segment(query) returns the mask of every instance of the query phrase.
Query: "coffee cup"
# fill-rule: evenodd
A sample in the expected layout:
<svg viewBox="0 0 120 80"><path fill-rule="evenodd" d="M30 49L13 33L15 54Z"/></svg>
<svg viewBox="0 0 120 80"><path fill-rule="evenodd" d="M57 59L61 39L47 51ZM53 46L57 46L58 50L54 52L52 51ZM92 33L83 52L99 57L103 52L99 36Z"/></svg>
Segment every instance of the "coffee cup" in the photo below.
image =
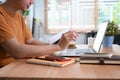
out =
<svg viewBox="0 0 120 80"><path fill-rule="evenodd" d="M88 37L88 45L89 47L93 47L94 41L95 38L91 37Z"/></svg>

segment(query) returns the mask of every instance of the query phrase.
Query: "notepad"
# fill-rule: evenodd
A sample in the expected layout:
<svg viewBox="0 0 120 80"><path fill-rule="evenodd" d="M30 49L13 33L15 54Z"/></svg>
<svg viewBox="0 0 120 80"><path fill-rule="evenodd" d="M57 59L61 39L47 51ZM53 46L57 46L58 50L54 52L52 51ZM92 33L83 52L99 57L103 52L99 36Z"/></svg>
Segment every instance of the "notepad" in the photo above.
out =
<svg viewBox="0 0 120 80"><path fill-rule="evenodd" d="M46 65L50 66L63 67L67 65L71 64L75 62L75 59L71 58L70 60L66 61L53 61L41 59L29 59L25 62L35 64Z"/></svg>

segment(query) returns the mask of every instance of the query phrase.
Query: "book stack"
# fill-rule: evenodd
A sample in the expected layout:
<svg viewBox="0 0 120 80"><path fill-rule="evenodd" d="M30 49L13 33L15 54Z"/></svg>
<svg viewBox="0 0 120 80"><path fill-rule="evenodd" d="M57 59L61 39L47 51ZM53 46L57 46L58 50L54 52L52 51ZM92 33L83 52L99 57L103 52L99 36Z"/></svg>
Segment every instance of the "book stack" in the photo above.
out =
<svg viewBox="0 0 120 80"><path fill-rule="evenodd" d="M83 64L81 63L86 64L86 63L89 64L120 64L120 55L113 55L109 53L85 53L84 55L80 57L80 64Z"/></svg>
<svg viewBox="0 0 120 80"><path fill-rule="evenodd" d="M63 67L70 64L74 63L76 61L72 58L63 57L55 56L39 56L41 57L37 57L33 59L29 59L25 62L35 64L46 65L50 66Z"/></svg>

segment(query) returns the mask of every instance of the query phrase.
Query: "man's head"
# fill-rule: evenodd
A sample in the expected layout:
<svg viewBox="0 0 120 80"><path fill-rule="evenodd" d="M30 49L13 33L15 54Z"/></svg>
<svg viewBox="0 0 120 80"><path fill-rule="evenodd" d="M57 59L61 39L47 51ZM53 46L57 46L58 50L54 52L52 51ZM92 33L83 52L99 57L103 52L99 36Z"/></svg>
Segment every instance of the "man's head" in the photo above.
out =
<svg viewBox="0 0 120 80"><path fill-rule="evenodd" d="M12 5L13 5L13 6L16 10L20 10L27 11L31 5L32 4L34 3L34 0L6 0L7 2L8 3Z"/></svg>

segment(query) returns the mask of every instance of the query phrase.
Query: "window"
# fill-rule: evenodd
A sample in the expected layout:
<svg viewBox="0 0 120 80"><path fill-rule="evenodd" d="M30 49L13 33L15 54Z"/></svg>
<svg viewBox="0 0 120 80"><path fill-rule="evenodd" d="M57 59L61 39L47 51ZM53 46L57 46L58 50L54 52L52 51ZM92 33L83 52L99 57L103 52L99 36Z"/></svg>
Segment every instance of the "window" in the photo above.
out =
<svg viewBox="0 0 120 80"><path fill-rule="evenodd" d="M98 4L99 4L98 7L98 16L99 14L98 18L99 22L97 23L101 23L103 21L108 20L112 21L112 20L118 24L119 26L120 22L120 1L118 0L97 0L99 1Z"/></svg>
<svg viewBox="0 0 120 80"><path fill-rule="evenodd" d="M77 31L86 30L95 29L99 23L100 23L106 20L110 20L113 19L120 23L116 17L113 16L116 16L116 12L115 10L120 11L117 4L118 4L119 1L117 0L45 0L45 15L46 19L45 17L46 32L49 33L55 33L61 31L65 29L71 28L77 30ZM117 13L118 14L117 17L118 18L119 15L120 17L120 14ZM115 15L113 15L114 13Z"/></svg>
<svg viewBox="0 0 120 80"><path fill-rule="evenodd" d="M97 17L95 19L95 16L97 16L95 12L96 8L95 9L96 2L93 0L72 0L72 7L71 5L72 9L72 13L71 11L72 15L71 18L72 16L72 25L71 25L73 29L74 29L74 28L78 30L82 29L86 29L95 28L95 24L96 22L95 21Z"/></svg>

